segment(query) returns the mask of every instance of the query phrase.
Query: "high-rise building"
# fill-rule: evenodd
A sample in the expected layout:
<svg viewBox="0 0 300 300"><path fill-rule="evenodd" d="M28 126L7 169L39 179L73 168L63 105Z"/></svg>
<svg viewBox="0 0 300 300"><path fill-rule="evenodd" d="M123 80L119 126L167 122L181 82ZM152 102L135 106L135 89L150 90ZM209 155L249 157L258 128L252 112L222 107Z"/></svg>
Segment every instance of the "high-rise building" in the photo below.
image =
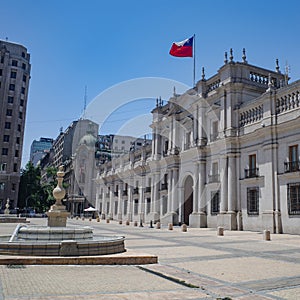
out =
<svg viewBox="0 0 300 300"><path fill-rule="evenodd" d="M53 143L53 139L51 138L47 138L41 137L39 141L35 140L33 141L31 145L30 156L30 160L33 164L35 167L40 160L40 159L48 153L51 148Z"/></svg>
<svg viewBox="0 0 300 300"><path fill-rule="evenodd" d="M15 208L17 204L19 183L20 179L20 171L24 131L30 74L31 65L30 64L30 55L25 47L21 45L5 41L0 41L0 208L3 209L9 197L10 203L10 209Z"/></svg>

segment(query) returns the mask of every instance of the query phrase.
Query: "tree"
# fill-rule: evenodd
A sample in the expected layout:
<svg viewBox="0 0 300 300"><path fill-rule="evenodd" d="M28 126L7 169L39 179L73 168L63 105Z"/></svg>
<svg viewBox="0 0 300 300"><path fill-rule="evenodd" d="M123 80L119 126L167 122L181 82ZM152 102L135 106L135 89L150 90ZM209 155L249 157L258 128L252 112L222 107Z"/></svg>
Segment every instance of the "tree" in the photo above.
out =
<svg viewBox="0 0 300 300"><path fill-rule="evenodd" d="M32 208L39 212L46 212L55 201L53 197L52 192L55 186L55 180L56 168L47 168L47 176L48 180L46 184L41 184L41 171L39 167L35 167L31 162L28 162L24 169L22 169L21 174L19 191L18 206L21 209L25 209Z"/></svg>

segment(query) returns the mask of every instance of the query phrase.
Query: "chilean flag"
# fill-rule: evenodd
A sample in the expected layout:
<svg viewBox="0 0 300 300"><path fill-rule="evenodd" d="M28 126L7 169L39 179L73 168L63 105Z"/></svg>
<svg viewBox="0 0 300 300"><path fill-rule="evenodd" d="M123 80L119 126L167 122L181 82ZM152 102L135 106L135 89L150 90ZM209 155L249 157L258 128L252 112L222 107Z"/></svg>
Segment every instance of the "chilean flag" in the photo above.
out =
<svg viewBox="0 0 300 300"><path fill-rule="evenodd" d="M170 53L170 55L177 57L193 57L193 41L194 37L192 37L190 38L180 42L175 42L173 43L169 53Z"/></svg>

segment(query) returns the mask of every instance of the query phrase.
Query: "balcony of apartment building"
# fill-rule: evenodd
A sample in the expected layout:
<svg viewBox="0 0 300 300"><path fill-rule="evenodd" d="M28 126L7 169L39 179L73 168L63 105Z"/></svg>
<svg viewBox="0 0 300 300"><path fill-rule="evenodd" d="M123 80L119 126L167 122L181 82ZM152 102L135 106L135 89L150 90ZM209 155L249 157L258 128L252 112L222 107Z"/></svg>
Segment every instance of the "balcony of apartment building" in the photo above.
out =
<svg viewBox="0 0 300 300"><path fill-rule="evenodd" d="M259 176L259 168L248 168L244 169L245 178L254 178Z"/></svg>

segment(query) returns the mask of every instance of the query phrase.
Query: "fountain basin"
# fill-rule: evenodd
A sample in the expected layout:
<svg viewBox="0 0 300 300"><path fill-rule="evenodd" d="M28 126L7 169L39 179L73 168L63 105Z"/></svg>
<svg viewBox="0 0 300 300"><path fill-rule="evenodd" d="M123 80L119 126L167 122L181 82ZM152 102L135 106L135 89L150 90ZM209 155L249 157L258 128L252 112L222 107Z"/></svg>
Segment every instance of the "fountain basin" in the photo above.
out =
<svg viewBox="0 0 300 300"><path fill-rule="evenodd" d="M69 227L56 227L28 226L19 224L16 228L12 236L6 241L0 241L0 254L5 255L39 256L86 256L105 255L126 252L124 243L125 237L121 236L103 236L93 237L92 228L87 226L83 227L79 226Z"/></svg>

